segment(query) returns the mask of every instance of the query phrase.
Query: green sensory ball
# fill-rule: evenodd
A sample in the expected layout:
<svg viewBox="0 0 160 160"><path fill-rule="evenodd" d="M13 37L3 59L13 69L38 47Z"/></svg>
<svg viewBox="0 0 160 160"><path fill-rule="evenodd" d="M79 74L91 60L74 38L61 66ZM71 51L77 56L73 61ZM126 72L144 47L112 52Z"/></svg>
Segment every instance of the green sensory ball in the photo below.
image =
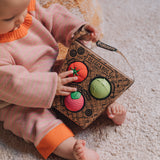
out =
<svg viewBox="0 0 160 160"><path fill-rule="evenodd" d="M108 97L111 91L111 86L109 82L104 78L96 78L91 82L90 87L90 92L92 96L98 99L103 99L107 97L107 95Z"/></svg>

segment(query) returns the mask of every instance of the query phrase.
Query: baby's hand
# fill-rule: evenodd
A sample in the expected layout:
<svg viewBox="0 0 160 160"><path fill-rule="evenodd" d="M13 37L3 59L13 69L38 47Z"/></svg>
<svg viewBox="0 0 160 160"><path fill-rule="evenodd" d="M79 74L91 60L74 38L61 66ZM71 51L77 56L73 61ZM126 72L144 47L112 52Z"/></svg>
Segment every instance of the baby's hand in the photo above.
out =
<svg viewBox="0 0 160 160"><path fill-rule="evenodd" d="M73 87L66 86L64 85L74 81L78 79L78 77L66 77L69 76L71 74L73 74L73 70L71 70L69 71L63 72L58 75L58 79L57 86L56 95L66 96L70 94L72 92L78 91L77 90L77 89Z"/></svg>
<svg viewBox="0 0 160 160"><path fill-rule="evenodd" d="M84 28L87 32L88 31L89 34L84 36L82 36L82 40L89 41L97 42L99 39L99 34L98 30L91 25L87 24L84 26Z"/></svg>

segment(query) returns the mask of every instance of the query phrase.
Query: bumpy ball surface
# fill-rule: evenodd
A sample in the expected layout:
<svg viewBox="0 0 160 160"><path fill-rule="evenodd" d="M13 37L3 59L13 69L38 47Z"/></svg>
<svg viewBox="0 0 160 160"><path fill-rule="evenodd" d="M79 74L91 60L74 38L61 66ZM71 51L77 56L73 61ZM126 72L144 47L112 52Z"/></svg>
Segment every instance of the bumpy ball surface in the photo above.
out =
<svg viewBox="0 0 160 160"><path fill-rule="evenodd" d="M98 99L102 99L107 97L110 93L111 91L111 87L109 82L104 78L96 78L91 82L90 87L90 92L92 96Z"/></svg>
<svg viewBox="0 0 160 160"><path fill-rule="evenodd" d="M68 110L75 112L81 110L84 105L84 99L80 92L72 92L71 94L65 97L64 102L65 105Z"/></svg>
<svg viewBox="0 0 160 160"><path fill-rule="evenodd" d="M68 68L68 70L73 70L74 73L69 76L77 76L78 78L79 79L74 82L81 82L87 77L88 71L86 65L81 62L74 62L70 64Z"/></svg>

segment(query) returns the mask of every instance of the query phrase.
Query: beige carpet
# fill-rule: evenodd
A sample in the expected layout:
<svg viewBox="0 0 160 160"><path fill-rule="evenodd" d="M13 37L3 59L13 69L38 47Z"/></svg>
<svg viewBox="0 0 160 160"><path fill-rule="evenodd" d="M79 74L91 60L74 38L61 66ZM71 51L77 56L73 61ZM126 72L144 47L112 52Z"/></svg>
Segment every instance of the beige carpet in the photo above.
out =
<svg viewBox="0 0 160 160"><path fill-rule="evenodd" d="M99 118L90 126L85 130L81 130L74 125L71 124L74 132L78 134L75 136L86 140L88 146L96 150L99 154L102 160L160 160L160 0L120 0L122 1L114 0L99 0L103 10L105 27L104 30L104 37L103 41L107 42L107 43L116 47L123 52L134 69L135 78L136 80L133 86L120 97L118 101L126 106L128 110L127 118L125 122L122 126L117 126L104 116ZM42 160L42 157L38 153L32 144L25 143L22 139L18 138L8 131L4 131L2 123L0 123L0 160ZM101 49L95 51L111 63L130 76L132 76L128 66L119 55L108 52ZM53 159L58 160L54 156L50 156L49 160Z"/></svg>

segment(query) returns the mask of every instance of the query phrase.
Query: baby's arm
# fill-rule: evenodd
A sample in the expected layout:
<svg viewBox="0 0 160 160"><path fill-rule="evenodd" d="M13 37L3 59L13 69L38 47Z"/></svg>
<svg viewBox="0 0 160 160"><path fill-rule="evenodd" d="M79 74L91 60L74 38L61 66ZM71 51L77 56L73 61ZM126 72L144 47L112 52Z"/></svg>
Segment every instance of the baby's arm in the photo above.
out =
<svg viewBox="0 0 160 160"><path fill-rule="evenodd" d="M50 108L53 102L54 97L56 93L57 84L58 76L56 72L29 72L25 67L20 65L16 65L16 63L11 55L6 51L8 50L1 47L0 48L0 100L7 102L11 104L14 104L27 107L42 108Z"/></svg>
<svg viewBox="0 0 160 160"><path fill-rule="evenodd" d="M65 46L69 46L71 42L71 39L76 31L83 25L87 23L75 16L71 13L64 7L58 4L54 4L50 6L50 7L46 9L41 7L37 1L36 3L36 14L39 19L42 23L51 33L57 42L59 42L65 45Z"/></svg>
<svg viewBox="0 0 160 160"><path fill-rule="evenodd" d="M36 0L36 14L31 12L29 13L31 14L40 20L43 25L49 30L57 42L59 42L63 44L68 47L72 41L73 38L75 33L76 33L83 25L85 29L91 33L84 37L82 37L82 40L95 42L98 40L99 36L99 34L97 30L92 26L88 24L82 20L77 16L74 15L61 5L57 4L53 4L48 8L47 9L40 6L40 5Z"/></svg>

